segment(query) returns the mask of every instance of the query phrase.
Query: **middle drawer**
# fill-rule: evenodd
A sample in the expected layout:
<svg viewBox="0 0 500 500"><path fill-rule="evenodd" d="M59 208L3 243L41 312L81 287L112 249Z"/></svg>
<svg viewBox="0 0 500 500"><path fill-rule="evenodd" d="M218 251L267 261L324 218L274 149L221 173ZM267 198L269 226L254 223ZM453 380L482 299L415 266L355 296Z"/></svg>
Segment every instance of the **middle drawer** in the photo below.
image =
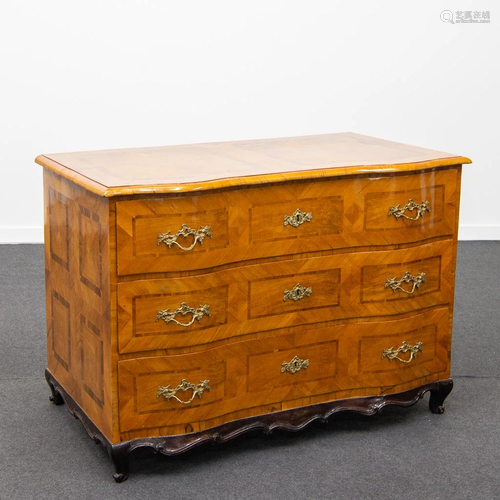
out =
<svg viewBox="0 0 500 500"><path fill-rule="evenodd" d="M453 259L453 240L445 240L408 249L387 251L350 253L245 266L189 277L121 282L118 287L119 350L123 353L204 345L214 342L294 326L350 318L380 317L424 309L431 306L451 303L454 278L451 272Z"/></svg>

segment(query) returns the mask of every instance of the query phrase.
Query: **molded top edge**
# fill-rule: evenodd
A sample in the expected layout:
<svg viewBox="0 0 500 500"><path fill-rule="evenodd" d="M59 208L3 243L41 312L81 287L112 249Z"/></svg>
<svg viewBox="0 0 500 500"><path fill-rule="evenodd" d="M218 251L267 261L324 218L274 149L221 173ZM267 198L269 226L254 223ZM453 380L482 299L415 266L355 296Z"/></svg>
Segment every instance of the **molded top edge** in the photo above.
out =
<svg viewBox="0 0 500 500"><path fill-rule="evenodd" d="M36 158L36 162L96 194L107 197L136 194L155 194L193 192L247 185L254 185L305 179L351 175L385 173L428 169L437 167L471 163L469 158L352 133L343 133L276 139L211 143L175 146L123 149L41 155Z"/></svg>

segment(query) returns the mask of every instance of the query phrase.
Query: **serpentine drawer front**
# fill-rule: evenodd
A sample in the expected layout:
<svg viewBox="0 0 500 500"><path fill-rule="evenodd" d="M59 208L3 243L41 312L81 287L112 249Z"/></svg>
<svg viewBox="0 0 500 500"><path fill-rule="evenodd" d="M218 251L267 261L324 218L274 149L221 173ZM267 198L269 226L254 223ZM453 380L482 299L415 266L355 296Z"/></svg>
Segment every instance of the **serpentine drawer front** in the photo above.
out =
<svg viewBox="0 0 500 500"><path fill-rule="evenodd" d="M444 308L398 320L376 323L371 322L318 328L283 330L276 336L265 339L227 344L205 351L179 355L130 359L118 362L120 414L120 429L124 431L155 427L154 432L159 433L159 428L168 427L168 434L183 434L196 423L196 430L213 427L212 421L230 422L238 411L249 408L253 414L266 412L266 408L300 405L301 400L327 394L326 399L336 399L336 394L350 389L353 396L363 391L355 391L360 387L374 387L378 392L383 385L395 384L404 389L406 382L446 372L448 360L447 338L449 325L449 310ZM404 343L410 347L404 352L396 352ZM358 352L360 356L350 356L350 352Z"/></svg>
<svg viewBox="0 0 500 500"><path fill-rule="evenodd" d="M188 194L174 198L150 198L117 202L116 207L118 274L179 271L212 268L217 265L252 260L259 258L354 246L398 244L426 240L434 237L453 234L456 215L458 180L459 172L455 169L421 174L373 178L343 179L225 191L217 194Z"/></svg>
<svg viewBox="0 0 500 500"><path fill-rule="evenodd" d="M390 251L343 253L338 255L290 260L228 269L190 277L163 279L136 280L118 283L119 350L124 353L210 344L223 339L243 337L256 332L270 331L288 326L334 320L389 315L414 311L433 305L445 304L451 301L453 276L448 271L453 259L453 240L442 240L413 248ZM403 279L408 271L413 278Z"/></svg>
<svg viewBox="0 0 500 500"><path fill-rule="evenodd" d="M48 383L55 404L67 403L69 410L83 421L90 435L105 445L115 466L115 480L122 481L128 477L128 453L138 447L149 447L174 455L207 441L224 441L251 429L300 428L312 420L345 409L371 415L387 404L411 405L430 390L430 410L441 414L452 383L449 377L461 167L467 158L349 133L295 138L38 156L36 160L44 169Z"/></svg>

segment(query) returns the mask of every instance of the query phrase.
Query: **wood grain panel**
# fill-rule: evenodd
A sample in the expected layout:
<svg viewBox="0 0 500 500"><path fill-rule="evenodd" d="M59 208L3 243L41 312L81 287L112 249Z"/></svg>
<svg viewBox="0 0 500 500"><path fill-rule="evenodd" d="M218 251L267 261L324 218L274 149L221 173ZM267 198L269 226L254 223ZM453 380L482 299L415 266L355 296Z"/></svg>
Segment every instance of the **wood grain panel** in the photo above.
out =
<svg viewBox="0 0 500 500"><path fill-rule="evenodd" d="M366 230L382 230L399 231L402 225L406 230L419 229L442 223L445 218L449 225L453 220L445 210L447 209L445 195L446 188L444 184L439 185L411 187L415 182L407 181L405 189L370 193L365 196L364 215L365 215L364 226ZM398 206L402 209L411 200L418 204L422 204L428 200L430 209L416 220L410 220L403 216L397 219L393 216L388 215L389 209ZM415 219L417 215L415 210L411 211L405 210L405 216Z"/></svg>
<svg viewBox="0 0 500 500"><path fill-rule="evenodd" d="M184 335L191 332L226 324L228 319L228 313L229 289L228 285L210 288L194 289L184 292L174 292L168 281L160 283L156 281L148 285L148 282L130 282L119 285L120 295L124 299L120 316L120 328L127 328L126 322L130 317L135 336L157 335L179 333ZM169 309L172 313L178 309L184 302L190 307L197 308L203 305L209 305L210 316L204 314L200 320L187 327L179 325L173 321L167 322L156 318L159 312ZM187 324L192 320L193 314L189 313L185 315L179 314L174 318L181 323Z"/></svg>
<svg viewBox="0 0 500 500"><path fill-rule="evenodd" d="M293 192L290 197L294 201L275 201L276 189L271 189L268 198L274 201L257 205L253 205L250 209L250 235L249 239L251 244L262 242L276 242L282 240L307 239L315 236L337 234L342 232L343 212L343 199L339 196L328 196L317 198L306 198L294 199ZM303 212L312 214L312 221L306 222L297 227L289 224L284 226L284 216L291 217L298 208Z"/></svg>
<svg viewBox="0 0 500 500"><path fill-rule="evenodd" d="M69 269L69 210L67 198L59 192L53 189L49 188L48 194L49 200L49 211L48 215L49 219L48 223L50 239L49 245L51 258L67 270Z"/></svg>
<svg viewBox="0 0 500 500"><path fill-rule="evenodd" d="M54 290L52 290L49 312L51 320L51 328L50 335L52 338L52 353L57 362L69 372L71 370L72 350L72 339L71 316L71 307L69 303L61 294Z"/></svg>
<svg viewBox="0 0 500 500"><path fill-rule="evenodd" d="M102 259L102 240L103 228L101 227L99 215L80 205L79 232L79 263L80 281L84 284L97 295L101 296L103 266Z"/></svg>
<svg viewBox="0 0 500 500"><path fill-rule="evenodd" d="M97 326L92 323L89 319L80 314L80 333L81 377L84 389L91 398L102 408L104 404L104 345L101 332Z"/></svg>
<svg viewBox="0 0 500 500"><path fill-rule="evenodd" d="M163 425L184 424L194 421L206 419L231 397L225 359L215 353L204 353L180 357L142 358L118 362L119 387L120 431ZM159 387L171 386L172 390L180 384L184 378L191 383L196 384L203 380L209 380L210 391L205 391L200 398L196 397L191 404L185 406L173 399L167 401L164 397L157 397ZM176 395L183 401L188 401L192 394L192 390L185 392L181 391Z"/></svg>
<svg viewBox="0 0 500 500"><path fill-rule="evenodd" d="M268 278L249 282L248 315L249 319L294 313L301 311L339 306L340 302L340 292L341 270L338 268L329 270ZM290 299L284 300L284 292L292 289L297 284L312 290L311 295L296 301Z"/></svg>
<svg viewBox="0 0 500 500"><path fill-rule="evenodd" d="M244 262L250 260L338 249L411 243L453 234L457 210L458 167L430 172L385 176L375 178L359 177L352 179L318 180L307 183L292 183L185 196L167 196L141 200L119 201L117 205L118 270L119 275L146 273L185 271L214 268L221 265ZM197 230L205 225L212 226L212 236L188 251L158 243L158 234L171 230L174 234L183 224ZM429 201L431 211L415 222L387 215L391 206L407 204L409 197L414 197L418 202ZM293 214L297 208L312 215L312 220L297 227L284 226L284 216ZM193 240L190 236L186 242L189 246Z"/></svg>
<svg viewBox="0 0 500 500"><path fill-rule="evenodd" d="M92 194L45 169L44 174L46 292L47 300L47 354L49 370L64 386L67 391L108 438L113 439L112 426L110 308L108 225L108 200Z"/></svg>
<svg viewBox="0 0 500 500"><path fill-rule="evenodd" d="M370 266L371 265L363 266L361 272L361 302L382 302L408 300L439 291L441 284L440 280L441 276L441 256L437 256L424 259L412 260L408 260L395 264L389 264ZM421 273L425 274L425 281L413 293L406 293L401 290L392 291L390 287L386 288L385 286L387 279L395 278L399 280L405 275L408 270L413 277L417 277ZM402 283L401 287L406 291L411 292L412 288L412 283Z"/></svg>
<svg viewBox="0 0 500 500"><path fill-rule="evenodd" d="M303 391L307 389L307 394L312 395L326 391L336 374L337 341L323 342L310 346L302 346L289 349L271 351L248 356L248 365L247 388L248 393L259 393L251 397L256 397L258 402L265 393L267 399L278 401L285 399L289 399L288 395L294 386L301 386ZM308 366L295 373L281 372L283 362L289 363L296 355L303 361L308 360ZM311 381L321 381L320 383L310 384Z"/></svg>
<svg viewBox="0 0 500 500"><path fill-rule="evenodd" d="M449 315L439 310L431 312L428 318L420 316L411 325L401 323L389 329L385 333L383 328L377 328L375 333L368 331L360 333L358 337L358 373L371 378L373 386L390 387L396 383L402 383L425 377L430 374L442 372L449 369L449 353L448 349L449 329ZM422 349L411 362L407 364L397 360L390 361L382 356L384 349L398 349L404 341L413 346L418 342L422 342ZM409 353L399 355L403 359L409 359Z"/></svg>
<svg viewBox="0 0 500 500"><path fill-rule="evenodd" d="M218 197L208 195L194 200L190 198L156 199L137 201L121 201L116 204L119 246L118 257L118 268L120 274L134 273L137 267L144 270L155 270L159 266L164 269L177 270L194 267L202 254L205 258L217 260L217 250L228 249L231 236L233 241L237 238L237 228L233 227L231 235L229 229L229 213L224 200ZM170 248L164 243L158 244L158 235L168 233L175 235L185 223L191 229L198 230L205 226L210 226L211 237L205 237L202 244L198 243L189 251L184 250L173 244ZM194 240L194 236L180 237L176 240L182 247L189 248Z"/></svg>

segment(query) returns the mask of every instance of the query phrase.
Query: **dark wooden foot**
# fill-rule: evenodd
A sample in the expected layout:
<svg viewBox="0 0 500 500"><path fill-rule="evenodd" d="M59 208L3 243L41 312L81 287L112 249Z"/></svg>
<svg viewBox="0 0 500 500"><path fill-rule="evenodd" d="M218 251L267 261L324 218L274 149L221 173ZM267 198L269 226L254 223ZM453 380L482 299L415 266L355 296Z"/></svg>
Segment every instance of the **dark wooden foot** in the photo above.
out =
<svg viewBox="0 0 500 500"><path fill-rule="evenodd" d="M117 483L121 483L127 479L129 475L129 456L130 448L127 443L123 443L125 444L111 445L111 449L108 449L109 454L112 461L115 469L115 473L113 475L114 479Z"/></svg>
<svg viewBox="0 0 500 500"><path fill-rule="evenodd" d="M453 387L453 380L448 380L437 382L437 389L430 389L430 394L429 407L431 412L437 414L442 414L445 409L444 405L444 401L451 391Z"/></svg>
<svg viewBox="0 0 500 500"><path fill-rule="evenodd" d="M45 376L51 392L51 395L49 396L49 400L56 405L63 405L64 401L61 395L55 388L51 381L50 374L49 376L47 371L46 370Z"/></svg>

